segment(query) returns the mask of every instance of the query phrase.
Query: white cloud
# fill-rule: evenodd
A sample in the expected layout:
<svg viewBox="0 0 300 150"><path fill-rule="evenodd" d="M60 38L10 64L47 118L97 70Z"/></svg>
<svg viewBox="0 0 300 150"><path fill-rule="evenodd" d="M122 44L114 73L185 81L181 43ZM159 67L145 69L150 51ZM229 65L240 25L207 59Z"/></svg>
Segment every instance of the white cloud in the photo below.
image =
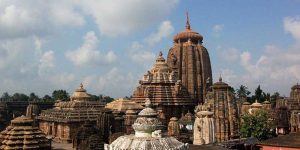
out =
<svg viewBox="0 0 300 150"><path fill-rule="evenodd" d="M83 66L88 65L88 66L92 65L103 64L109 64L114 63L117 59L117 57L113 51L109 51L107 54L103 54L98 50L99 41L97 37L93 31L86 33L86 34L83 39L84 39L84 41L83 45L79 48L75 50L71 51L67 51L65 55L72 63L78 66Z"/></svg>
<svg viewBox="0 0 300 150"><path fill-rule="evenodd" d="M268 92L274 92L278 91L284 94L288 94L291 86L300 80L300 63L299 65L300 59L300 51L296 51L292 48L286 49L282 49L278 47L267 45L264 50L263 54L256 59L256 60L252 58L252 54L248 51L245 51L240 54L240 65L243 72L240 74L235 72L234 86L237 86L241 84L249 86L252 91L260 84L263 88L268 90ZM232 77L232 73L228 75Z"/></svg>
<svg viewBox="0 0 300 150"><path fill-rule="evenodd" d="M215 32L219 32L223 30L224 26L225 25L217 24L213 26L213 31Z"/></svg>
<svg viewBox="0 0 300 150"><path fill-rule="evenodd" d="M226 61L231 63L235 62L239 60L240 51L236 48L230 48L226 49L221 49L221 52L218 54L222 54L219 56Z"/></svg>
<svg viewBox="0 0 300 150"><path fill-rule="evenodd" d="M163 20L165 16L169 14L171 10L176 7L180 0L154 0L150 1L130 0L117 0L113 1L101 0L88 0L84 1L74 0L51 0L46 3L42 1L32 0L21 1L17 0L1 0L0 5L0 38L8 38L25 37L34 35L41 36L54 33L63 27L76 27L85 25L87 17L93 18L95 23L96 23L101 34L108 36L116 36L124 34L128 34L131 32L136 32L141 29L144 29L149 26L157 23ZM156 15L152 15L154 11Z"/></svg>
<svg viewBox="0 0 300 150"><path fill-rule="evenodd" d="M129 53L128 54L130 59L135 62L139 64L141 64L145 66L146 67L150 67L154 62L155 58L155 54L153 52L146 50L145 49L143 45L138 42L133 42L130 47L129 49Z"/></svg>
<svg viewBox="0 0 300 150"><path fill-rule="evenodd" d="M291 33L295 39L299 42L300 42L300 16L296 17L286 17L284 20L284 27L285 31Z"/></svg>
<svg viewBox="0 0 300 150"><path fill-rule="evenodd" d="M130 96L133 89L137 84L138 82L139 77L135 76L131 73L127 71L123 72L119 69L115 67L112 67L107 73L99 75L94 75L86 76L83 81L84 84L92 90L91 92L97 93L101 93L107 95L114 96L118 96L113 98L116 98L121 97L127 95L125 96Z"/></svg>
<svg viewBox="0 0 300 150"><path fill-rule="evenodd" d="M159 42L164 38L168 37L174 32L174 28L171 23L170 21L163 21L160 25L157 32L155 33L150 34L145 40L149 45L153 45Z"/></svg>
<svg viewBox="0 0 300 150"><path fill-rule="evenodd" d="M217 25L214 25L212 29L213 31L213 36L218 37L220 37L222 30L223 32L224 25L220 24L215 24Z"/></svg>
<svg viewBox="0 0 300 150"><path fill-rule="evenodd" d="M76 7L72 1L65 1L51 0L46 3L41 1L31 0L22 1L14 0L2 0L0 3L0 38L16 38L32 36L43 36L53 32L62 27L66 26L71 27L76 26L80 26L84 25L85 21L83 15L75 10Z"/></svg>
<svg viewBox="0 0 300 150"><path fill-rule="evenodd" d="M40 74L44 71L46 71L50 69L55 67L55 62L54 62L55 60L54 51L50 50L50 51L45 52L41 57L39 61L40 62L39 65L39 74Z"/></svg>
<svg viewBox="0 0 300 150"><path fill-rule="evenodd" d="M108 36L116 36L124 34L127 34L131 32L137 32L137 30L142 29L150 25L152 25L160 21L178 4L179 0L153 0L149 1L131 0L116 0L112 1L102 0L89 0L83 1L77 4L83 7L83 11L94 18L97 25L101 33L102 34Z"/></svg>

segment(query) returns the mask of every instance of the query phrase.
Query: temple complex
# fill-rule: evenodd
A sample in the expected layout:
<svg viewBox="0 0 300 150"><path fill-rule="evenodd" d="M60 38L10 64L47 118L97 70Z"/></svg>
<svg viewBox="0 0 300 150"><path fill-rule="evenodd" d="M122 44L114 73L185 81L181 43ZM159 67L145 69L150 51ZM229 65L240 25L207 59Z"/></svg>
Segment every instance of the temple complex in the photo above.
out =
<svg viewBox="0 0 300 150"><path fill-rule="evenodd" d="M106 144L105 146L105 150L133 150L137 149L142 150L185 150L187 149L187 145L176 140L175 138L171 137L164 137L161 133L161 128L162 124L157 117L158 113L153 109L151 107L151 103L150 99L147 99L145 104L146 108L143 109L138 115L138 117L132 126L135 131L135 135L128 135L122 136L118 138L110 144Z"/></svg>
<svg viewBox="0 0 300 150"><path fill-rule="evenodd" d="M238 117L238 112L236 100L233 93L232 94L231 88L228 84L223 82L221 77L220 77L218 82L214 83L211 87L211 89L207 94L206 101L203 105L209 110L212 112L215 119L215 132L216 142L222 142L237 138L238 136L238 125L239 121ZM196 112L198 112L197 109Z"/></svg>
<svg viewBox="0 0 300 150"><path fill-rule="evenodd" d="M59 101L55 104L55 108L42 111L39 117L38 116L39 122L39 127L45 134L50 135L54 137L54 141L65 143L71 143L74 135L77 131L84 123L84 122L88 120L96 123L98 117L104 110L104 103L97 101L91 101L91 97L86 91L81 83L79 88L74 92L69 101ZM104 128L101 130L110 130Z"/></svg>
<svg viewBox="0 0 300 150"><path fill-rule="evenodd" d="M193 99L195 103L203 103L204 101L207 89L212 85L212 73L210 59L209 54L206 48L202 45L203 41L203 36L196 32L192 31L189 19L187 13L187 19L185 31L179 33L175 35L173 39L174 43L172 48L169 49L167 60L168 65L169 65L178 77L178 79L182 81L182 85L187 89L189 94Z"/></svg>
<svg viewBox="0 0 300 150"><path fill-rule="evenodd" d="M143 78L140 82L139 86L135 89L132 96L132 100L140 104L144 104L146 98L150 98L154 108L160 112L160 115L163 120L168 120L172 117L180 117L181 113L186 112L193 109L196 104L191 98L188 93L186 89L182 84L181 80L179 80L177 75L175 71L170 68L163 57L162 51L160 53L156 61L151 70L146 73Z"/></svg>
<svg viewBox="0 0 300 150"><path fill-rule="evenodd" d="M50 145L50 141L45 137L47 136L41 132L38 127L34 127L33 124L33 120L30 118L25 116L21 116L16 118L11 121L11 125L8 126L5 130L0 133L0 149L3 150L22 150L20 149L29 150L49 150L51 149Z"/></svg>

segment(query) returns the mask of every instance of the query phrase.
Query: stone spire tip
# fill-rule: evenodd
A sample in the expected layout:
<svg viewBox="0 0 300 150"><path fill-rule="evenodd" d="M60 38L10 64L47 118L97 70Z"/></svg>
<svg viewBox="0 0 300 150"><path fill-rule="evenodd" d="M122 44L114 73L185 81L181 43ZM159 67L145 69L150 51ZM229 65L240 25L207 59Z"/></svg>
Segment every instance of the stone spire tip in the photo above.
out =
<svg viewBox="0 0 300 150"><path fill-rule="evenodd" d="M186 26L186 30L191 30L190 22L188 12L187 10L186 15L186 24L185 28Z"/></svg>

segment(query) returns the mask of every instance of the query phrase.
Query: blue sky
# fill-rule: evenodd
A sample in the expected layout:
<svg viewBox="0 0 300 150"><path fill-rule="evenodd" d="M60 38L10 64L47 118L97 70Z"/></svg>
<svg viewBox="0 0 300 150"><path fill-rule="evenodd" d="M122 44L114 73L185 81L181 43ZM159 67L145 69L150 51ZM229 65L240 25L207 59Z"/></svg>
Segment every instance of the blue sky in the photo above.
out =
<svg viewBox="0 0 300 150"><path fill-rule="evenodd" d="M290 87L300 81L300 0L281 0L263 1L259 0L243 1L238 0L222 1L187 0L183 1L175 0L114 0L110 1L100 0L53 0L49 1L29 0L25 1L15 0L0 0L0 93L6 92L13 93L18 92L27 93L34 92L40 95L49 94L56 89L65 89L71 93L82 82L91 94L102 94L111 96L115 98L129 96L137 85L143 74L150 69L160 50L166 55L173 43L172 39L174 35L184 29L186 18L185 13L188 9L191 22L192 30L197 31L204 36L204 45L209 51L212 64L214 81L221 75L225 81L235 88L242 84L248 86L251 91L260 84L265 91L273 93L277 91L284 95L289 96Z"/></svg>

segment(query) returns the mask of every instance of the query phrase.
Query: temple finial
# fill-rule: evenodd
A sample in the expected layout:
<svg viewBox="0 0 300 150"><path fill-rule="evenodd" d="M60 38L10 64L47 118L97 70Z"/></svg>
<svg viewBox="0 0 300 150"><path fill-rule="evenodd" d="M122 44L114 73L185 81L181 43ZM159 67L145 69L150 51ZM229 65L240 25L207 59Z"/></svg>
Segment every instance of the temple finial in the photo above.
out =
<svg viewBox="0 0 300 150"><path fill-rule="evenodd" d="M163 56L163 54L161 50L159 53L159 56Z"/></svg>
<svg viewBox="0 0 300 150"><path fill-rule="evenodd" d="M222 77L220 73L219 82L222 82Z"/></svg>
<svg viewBox="0 0 300 150"><path fill-rule="evenodd" d="M186 27L185 25L186 29L187 30L191 30L190 22L188 14L188 10L186 13L186 20L187 18L186 23Z"/></svg>
<svg viewBox="0 0 300 150"><path fill-rule="evenodd" d="M83 85L84 84L80 83L80 88L83 89Z"/></svg>

